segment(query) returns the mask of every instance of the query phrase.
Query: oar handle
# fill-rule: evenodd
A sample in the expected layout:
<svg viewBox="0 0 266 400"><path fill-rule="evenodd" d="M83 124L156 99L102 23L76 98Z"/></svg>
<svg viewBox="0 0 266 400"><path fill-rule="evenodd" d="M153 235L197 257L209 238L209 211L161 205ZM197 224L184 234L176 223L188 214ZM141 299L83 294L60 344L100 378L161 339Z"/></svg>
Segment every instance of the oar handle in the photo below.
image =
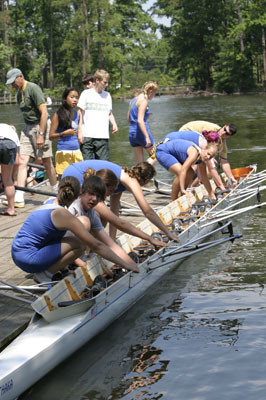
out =
<svg viewBox="0 0 266 400"><path fill-rule="evenodd" d="M24 187L18 186L15 185L15 189L18 190L20 190L26 192L34 193L43 195L48 196L52 196L56 197L57 193L48 191L43 191L36 189L28 187Z"/></svg>
<svg viewBox="0 0 266 400"><path fill-rule="evenodd" d="M41 170L44 170L45 169L44 165L32 163L31 164L29 161L28 166Z"/></svg>

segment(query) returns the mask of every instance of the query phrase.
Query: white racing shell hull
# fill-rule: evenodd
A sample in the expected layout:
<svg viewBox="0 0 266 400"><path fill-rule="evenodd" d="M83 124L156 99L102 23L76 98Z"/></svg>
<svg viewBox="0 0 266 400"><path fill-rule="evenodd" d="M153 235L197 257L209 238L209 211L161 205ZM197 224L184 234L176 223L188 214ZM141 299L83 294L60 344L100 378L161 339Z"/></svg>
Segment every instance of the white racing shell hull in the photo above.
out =
<svg viewBox="0 0 266 400"><path fill-rule="evenodd" d="M27 329L6 348L0 355L0 400L13 400L74 352L104 329L127 310L143 296L151 286L157 282L162 276L182 262L176 254L163 257L163 249L155 254L154 261L147 260L140 265L140 274L128 273L99 294L88 310L50 323L35 313ZM218 226L215 224L202 227L205 217L203 216L187 229L179 235L181 245L194 238L201 237L208 232L212 231ZM215 206L217 210L222 209L228 204L226 197ZM237 190L245 185L245 179L239 184Z"/></svg>

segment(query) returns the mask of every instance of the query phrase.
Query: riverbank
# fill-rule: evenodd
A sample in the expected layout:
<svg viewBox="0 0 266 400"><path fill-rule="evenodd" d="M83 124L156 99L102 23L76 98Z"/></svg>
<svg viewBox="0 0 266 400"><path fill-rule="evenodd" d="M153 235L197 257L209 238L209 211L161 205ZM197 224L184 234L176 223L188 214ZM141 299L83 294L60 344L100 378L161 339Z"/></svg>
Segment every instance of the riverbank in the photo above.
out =
<svg viewBox="0 0 266 400"><path fill-rule="evenodd" d="M204 97L227 96L232 96L255 95L266 95L266 90L256 90L249 92L235 92L231 94L224 92L213 92L210 90L194 90L188 86L178 86L174 87L159 87L158 91L155 96L171 96L179 98L194 97ZM109 90L113 99L118 100L125 100L133 98L136 94L136 93L142 89L140 88L132 90L126 90L120 89L116 91ZM0 105L16 104L16 95L10 94L7 96L0 96ZM53 103L48 107L56 107L61 105L61 98L57 96L53 96L52 91L50 91Z"/></svg>

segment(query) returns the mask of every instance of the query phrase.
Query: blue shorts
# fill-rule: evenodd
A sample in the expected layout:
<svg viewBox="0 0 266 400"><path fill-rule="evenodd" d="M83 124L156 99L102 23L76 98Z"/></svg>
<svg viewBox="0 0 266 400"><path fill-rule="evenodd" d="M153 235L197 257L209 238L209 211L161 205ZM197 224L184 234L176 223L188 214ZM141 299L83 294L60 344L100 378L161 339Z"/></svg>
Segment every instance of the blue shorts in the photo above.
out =
<svg viewBox="0 0 266 400"><path fill-rule="evenodd" d="M156 158L159 163L166 169L168 170L171 166L177 163L180 163L174 156L167 152L165 150L163 146L164 145L159 145L156 150ZM161 151L160 149L161 146Z"/></svg>
<svg viewBox="0 0 266 400"><path fill-rule="evenodd" d="M138 147L140 146L144 148L147 148L146 145L146 141L145 137L139 128L137 128L137 130L131 128L130 130L129 128L129 141L131 146L134 147ZM148 125L146 125L146 129L148 133L151 144L148 148L149 148L153 146L155 142L149 130Z"/></svg>
<svg viewBox="0 0 266 400"><path fill-rule="evenodd" d="M21 250L17 250L12 248L12 257L16 265L24 271L28 273L36 273L41 272L47 269L58 261L61 257L61 242L52 242L47 244L42 248L38 249L38 248L32 246L26 249Z"/></svg>

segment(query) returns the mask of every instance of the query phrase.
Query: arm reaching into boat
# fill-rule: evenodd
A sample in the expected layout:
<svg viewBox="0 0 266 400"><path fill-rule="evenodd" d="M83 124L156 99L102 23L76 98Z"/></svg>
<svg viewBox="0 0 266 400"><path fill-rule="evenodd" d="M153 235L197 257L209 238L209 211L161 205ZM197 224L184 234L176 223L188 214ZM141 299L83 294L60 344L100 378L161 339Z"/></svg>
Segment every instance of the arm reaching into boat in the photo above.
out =
<svg viewBox="0 0 266 400"><path fill-rule="evenodd" d="M174 140L166 142L157 146L156 153L156 158L161 165L169 171L176 175L172 188L172 195L171 197L172 201L176 199L183 194L187 194L188 196L186 189L192 181L194 171L191 166L200 162L204 163L211 159L217 153L217 146L213 143L209 143L205 149L200 149L195 143L181 139L179 140ZM210 183L207 177L205 167L202 167L203 178L205 186L211 199L215 199L215 195L212 191Z"/></svg>
<svg viewBox="0 0 266 400"><path fill-rule="evenodd" d="M12 245L12 257L16 265L26 272L36 274L41 273L48 270L51 274L63 269L67 266L72 263L83 254L87 245L93 251L104 258L129 270L138 272L138 268L137 263L125 261L117 255L103 243L93 237L79 220L63 207L69 207L72 202L77 199L80 193L80 185L78 179L71 176L67 176L60 182L57 199L58 204L46 205L35 211L27 218L14 239ZM104 198L106 187L99 177L90 177L96 178L100 181L100 185L96 182L102 192L102 199ZM89 201L93 204L101 197L96 195L91 197ZM65 235L67 231L71 231L74 236L69 236ZM91 223L87 217L88 225L87 229Z"/></svg>
<svg viewBox="0 0 266 400"><path fill-rule="evenodd" d="M80 253L78 257L84 252L84 244L90 248L94 252L98 254L102 257L128 270L131 270L138 273L138 266L128 256L128 261L126 261L120 257L112 250L106 245L102 241L95 239L93 235L89 233L82 223L67 210L59 208L61 209L56 209L52 212L51 217L55 227L59 230L69 230L82 242L83 246L78 246L78 250ZM52 266L48 269L52 272L56 272L54 269L58 270L63 268L69 264L69 262L61 268L57 268L61 260L54 266ZM66 246L62 239L62 252L68 252L68 242ZM107 243L107 240L104 241Z"/></svg>
<svg viewBox="0 0 266 400"><path fill-rule="evenodd" d="M119 217L113 212L107 206L104 202L99 202L95 208L94 208L100 216L103 223L108 222L111 224L110 227L113 226L121 231L148 241L156 247L163 247L167 246L167 244L156 239L137 228L133 225L120 217ZM110 236L114 239L114 238L110 232ZM114 196L111 196L111 200ZM119 205L119 199L118 202Z"/></svg>
<svg viewBox="0 0 266 400"><path fill-rule="evenodd" d="M67 167L63 174L63 177L69 174L77 177L82 183L84 179L84 173L89 169L92 173L93 168L96 172L96 175L102 178L105 183L107 188L106 195L110 195L110 201L111 209L114 214L118 215L120 206L120 199L122 192L128 189L134 196L138 204L147 218L156 226L167 235L168 239L178 241L178 237L167 229L156 213L152 209L148 204L142 192L141 186L146 184L155 176L156 172L153 166L146 162L139 163L130 168L120 166L111 162L103 160L84 160L86 161L79 162ZM116 175L116 183L112 185L107 183L107 171L112 172ZM110 237L115 238L117 228L111 224L110 227Z"/></svg>
<svg viewBox="0 0 266 400"><path fill-rule="evenodd" d="M12 256L15 264L28 273L39 273L47 270L52 273L62 270L83 254L87 246L94 252L117 265L132 271L138 272L138 268L137 264L133 262L129 263L122 259L103 243L93 237L83 225L78 218L73 216L70 212L62 207L41 208L33 212L26 220L17 234L12 244ZM64 236L67 231L72 232L74 236Z"/></svg>
<svg viewBox="0 0 266 400"><path fill-rule="evenodd" d="M143 212L146 218L150 220L155 226L165 233L169 240L173 240L178 241L178 237L170 231L168 230L167 226L163 223L159 217L150 206L147 202L143 194L140 184L136 178L130 176L129 173L122 169L120 180L125 187L133 194L137 203ZM144 185L149 182L150 179L141 181L142 184ZM150 164L146 163L152 168L154 168Z"/></svg>
<svg viewBox="0 0 266 400"><path fill-rule="evenodd" d="M215 167L212 159L206 162L206 166L208 167L208 170L211 176L215 182L217 186L218 187L222 190L225 190L225 187L220 176Z"/></svg>

